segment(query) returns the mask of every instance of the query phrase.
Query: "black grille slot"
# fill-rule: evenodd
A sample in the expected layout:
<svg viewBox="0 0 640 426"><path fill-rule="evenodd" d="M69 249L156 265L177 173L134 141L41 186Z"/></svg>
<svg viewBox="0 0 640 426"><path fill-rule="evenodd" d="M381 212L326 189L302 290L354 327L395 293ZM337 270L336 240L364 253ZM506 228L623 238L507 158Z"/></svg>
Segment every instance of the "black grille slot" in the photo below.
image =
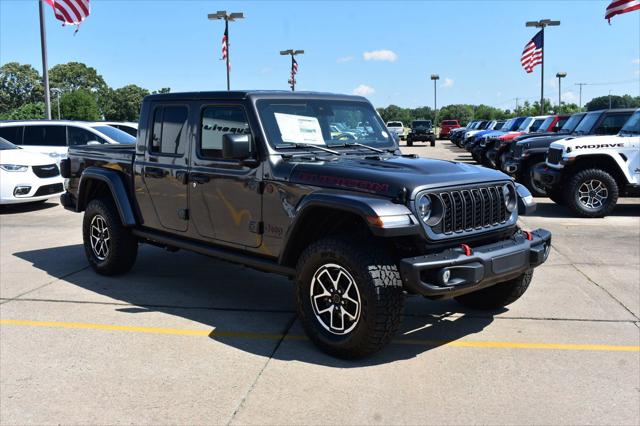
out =
<svg viewBox="0 0 640 426"><path fill-rule="evenodd" d="M562 157L562 152L564 152L560 149L554 148L550 148L548 152L547 161L551 164L559 164Z"/></svg>
<svg viewBox="0 0 640 426"><path fill-rule="evenodd" d="M442 225L433 232L448 234L476 230L488 227L502 225L509 219L510 215L505 206L505 198L501 185L497 185L478 188L448 191L437 194L442 201L443 209Z"/></svg>
<svg viewBox="0 0 640 426"><path fill-rule="evenodd" d="M43 178L54 177L59 175L59 170L57 164L49 164L51 165L36 166L32 166L33 173L38 177Z"/></svg>
<svg viewBox="0 0 640 426"><path fill-rule="evenodd" d="M523 145L516 143L513 148L513 154L514 158L518 158L522 156L523 150Z"/></svg>
<svg viewBox="0 0 640 426"><path fill-rule="evenodd" d="M57 184L45 185L38 188L37 192L32 196L35 197L42 196L52 194L59 193L63 191L63 186L62 182Z"/></svg>

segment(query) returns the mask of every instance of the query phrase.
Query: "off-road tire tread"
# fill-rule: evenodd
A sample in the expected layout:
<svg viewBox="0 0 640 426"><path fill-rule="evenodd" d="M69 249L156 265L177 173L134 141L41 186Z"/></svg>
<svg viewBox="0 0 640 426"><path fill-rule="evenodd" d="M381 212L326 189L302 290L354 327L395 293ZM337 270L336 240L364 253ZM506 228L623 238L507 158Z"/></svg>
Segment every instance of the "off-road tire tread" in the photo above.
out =
<svg viewBox="0 0 640 426"><path fill-rule="evenodd" d="M568 208L577 215L586 218L597 218L604 217L612 212L616 205L619 194L619 190L616 180L606 171L598 169L586 169L577 173L570 178L564 194L564 199ZM588 210L584 208L576 198L575 193L578 189L582 181L591 178L599 179L608 186L609 196L607 201L604 207L598 210Z"/></svg>
<svg viewBox="0 0 640 426"><path fill-rule="evenodd" d="M533 275L533 270L528 270L521 275L511 280L496 284L487 288L459 296L455 298L459 303L467 307L480 310L494 310L508 305L519 299L525 292L529 286Z"/></svg>
<svg viewBox="0 0 640 426"><path fill-rule="evenodd" d="M356 346L342 347L337 347L316 339L315 318L306 316L302 309L303 303L302 297L307 297L307 293L299 290L305 287L298 279L296 287L296 302L298 309L298 314L307 333L313 342L326 352L340 358L349 359L362 358L378 351L391 341L402 321L404 309L404 294L400 274L395 263L387 253L384 247L369 240L366 244L357 243L350 239L338 237L327 237L312 244L306 248L298 260L297 269L297 276L302 277L301 273L308 260L315 254L319 252L329 252L348 259L353 265L361 265L363 271L368 270L370 277L369 282L374 286L375 294L375 304L370 313L373 319L373 325L366 337L365 341ZM366 290L360 288L363 306L365 302L363 294ZM360 322L365 319L361 317Z"/></svg>
<svg viewBox="0 0 640 426"><path fill-rule="evenodd" d="M117 209L112 199L108 198L97 198L90 201L86 207L83 222L83 239L86 256L92 268L99 274L108 276L122 274L128 272L133 266L136 260L138 247L138 240L132 235L131 231L122 225ZM94 257L90 244L88 235L90 222L94 212L98 213L104 217L108 225L111 241L110 254L103 262Z"/></svg>

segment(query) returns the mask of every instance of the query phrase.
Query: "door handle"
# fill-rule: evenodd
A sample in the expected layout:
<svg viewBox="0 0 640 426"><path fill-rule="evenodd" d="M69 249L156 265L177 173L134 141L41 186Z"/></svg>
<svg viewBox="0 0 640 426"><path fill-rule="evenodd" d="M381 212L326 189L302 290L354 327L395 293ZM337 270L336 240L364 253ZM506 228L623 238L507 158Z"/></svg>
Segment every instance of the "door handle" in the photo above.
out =
<svg viewBox="0 0 640 426"><path fill-rule="evenodd" d="M204 184L209 182L210 180L209 176L204 174L195 173L191 173L189 176L189 181L193 183L200 184Z"/></svg>
<svg viewBox="0 0 640 426"><path fill-rule="evenodd" d="M164 170L158 168L152 167L145 167L144 170L144 176L147 177L158 178L162 178L166 175L165 174Z"/></svg>

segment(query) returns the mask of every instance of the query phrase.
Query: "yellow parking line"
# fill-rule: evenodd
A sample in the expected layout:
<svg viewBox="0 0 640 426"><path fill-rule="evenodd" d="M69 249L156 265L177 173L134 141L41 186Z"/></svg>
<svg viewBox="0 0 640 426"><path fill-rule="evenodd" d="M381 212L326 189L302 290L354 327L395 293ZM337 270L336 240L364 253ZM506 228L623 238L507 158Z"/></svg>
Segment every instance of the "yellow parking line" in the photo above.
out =
<svg viewBox="0 0 640 426"><path fill-rule="evenodd" d="M197 336L227 337L268 340L278 340L283 339L283 334L277 334L210 330L184 329L153 327L147 327L101 324L70 322L43 321L1 319L0 325L6 325L40 327L116 331L139 333ZM456 341L412 339L396 339L392 343L426 346L444 346L478 348L509 349L536 349L559 350L606 351L617 351L640 352L640 345L619 345L585 344L540 343L528 342L478 341L454 340ZM298 335L285 335L284 340L307 340L306 336Z"/></svg>

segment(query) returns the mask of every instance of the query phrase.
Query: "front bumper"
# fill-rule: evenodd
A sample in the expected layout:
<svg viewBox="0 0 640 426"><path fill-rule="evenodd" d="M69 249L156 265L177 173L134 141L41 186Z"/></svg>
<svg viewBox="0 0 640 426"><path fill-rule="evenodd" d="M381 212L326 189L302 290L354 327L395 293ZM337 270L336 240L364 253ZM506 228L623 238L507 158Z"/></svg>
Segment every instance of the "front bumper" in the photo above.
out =
<svg viewBox="0 0 640 426"><path fill-rule="evenodd" d="M552 188L558 186L562 179L562 170L554 169L549 167L545 164L540 164L534 168L533 172L533 176L536 181L540 182L544 186L548 188Z"/></svg>
<svg viewBox="0 0 640 426"><path fill-rule="evenodd" d="M531 232L531 240L521 231L508 240L472 248L471 254L467 256L462 248L449 249L438 253L402 259L400 263L400 271L405 289L411 292L432 298L449 298L474 291L515 278L529 269L537 267L547 260L551 245L551 233L543 228ZM445 282L445 275L449 275L449 279Z"/></svg>
<svg viewBox="0 0 640 426"><path fill-rule="evenodd" d="M507 173L511 175L513 175L518 174L521 168L521 160L519 159L511 158L502 165L502 170Z"/></svg>

